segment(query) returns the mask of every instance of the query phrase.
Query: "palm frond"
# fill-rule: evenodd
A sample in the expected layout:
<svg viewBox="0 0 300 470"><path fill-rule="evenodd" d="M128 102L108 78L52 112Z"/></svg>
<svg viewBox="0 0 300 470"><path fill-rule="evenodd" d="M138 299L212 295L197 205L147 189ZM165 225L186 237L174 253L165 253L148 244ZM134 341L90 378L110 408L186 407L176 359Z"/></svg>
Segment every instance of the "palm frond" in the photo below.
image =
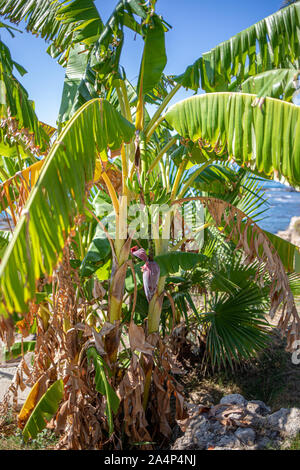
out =
<svg viewBox="0 0 300 470"><path fill-rule="evenodd" d="M206 349L213 366L219 366L223 363L226 366L227 361L232 366L234 362L238 362L242 359L248 359L256 355L258 351L267 346L269 338L268 322L264 318L268 305L258 286L252 285L243 288L229 294L213 294L209 303L210 309L209 313L202 315L201 320L206 326L207 330L206 339Z"/></svg>
<svg viewBox="0 0 300 470"><path fill-rule="evenodd" d="M271 306L270 315L273 316L281 304L282 306L282 314L278 326L285 331L288 329L287 336L288 345L291 349L294 340L300 336L300 321L284 267L280 257L266 234L251 219L246 217L244 213L237 208L226 202L219 199L206 197L195 197L174 201L174 204L180 204L192 200L196 200L201 201L213 218L215 225L221 233L224 233L227 239L232 240L235 244L237 249L243 250L245 254L244 262L247 264L251 263L255 260L259 260L259 265L263 267L259 275L261 282L263 282L264 273L268 272L270 279L270 298ZM291 321L293 326L288 328Z"/></svg>

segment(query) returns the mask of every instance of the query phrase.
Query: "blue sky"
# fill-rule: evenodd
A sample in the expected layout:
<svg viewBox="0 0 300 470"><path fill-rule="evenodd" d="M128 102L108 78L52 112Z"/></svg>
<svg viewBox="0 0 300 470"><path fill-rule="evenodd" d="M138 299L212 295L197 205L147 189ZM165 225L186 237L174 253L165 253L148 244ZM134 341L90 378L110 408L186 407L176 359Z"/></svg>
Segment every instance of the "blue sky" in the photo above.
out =
<svg viewBox="0 0 300 470"><path fill-rule="evenodd" d="M187 65L191 64L203 53L242 30L278 10L281 5L281 0L250 0L246 1L234 0L216 0L212 1L194 0L158 0L156 10L173 27L166 35L166 44L168 63L165 70L166 74L178 74L184 71ZM50 124L55 125L59 109L64 77L64 69L60 66L46 53L47 45L44 40L34 37L20 26L24 34L17 33L14 39L5 31L1 30L1 39L10 48L13 58L27 69L28 73L20 80L29 93L30 98L35 101L36 109L39 119ZM134 33L130 31L126 36L126 41L121 62L125 67L128 78L133 81L137 79L142 49L142 39L134 37ZM96 0L95 2L103 21L107 20L116 3L116 0ZM176 101L189 95L183 90L176 95Z"/></svg>

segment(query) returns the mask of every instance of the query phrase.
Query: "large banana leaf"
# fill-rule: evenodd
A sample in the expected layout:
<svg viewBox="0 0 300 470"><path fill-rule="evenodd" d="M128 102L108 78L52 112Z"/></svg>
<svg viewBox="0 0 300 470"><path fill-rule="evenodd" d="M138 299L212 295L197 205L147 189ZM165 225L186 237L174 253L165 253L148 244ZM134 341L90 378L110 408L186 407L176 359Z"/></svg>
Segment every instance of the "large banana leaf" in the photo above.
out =
<svg viewBox="0 0 300 470"><path fill-rule="evenodd" d="M95 75L88 65L89 56L89 52L83 44L76 44L71 50L69 56L64 83L61 103L58 118L59 122L64 122L74 115L75 112L87 101L98 96L96 92L92 87L95 82Z"/></svg>
<svg viewBox="0 0 300 470"><path fill-rule="evenodd" d="M117 77L119 70L119 62L124 40L124 26L140 34L142 33L141 25L136 19L136 17L145 21L149 12L148 4L140 2L140 0L120 0L117 4L111 15L105 25L104 29L96 43L92 52L91 59L91 67L97 71L99 79L106 82Z"/></svg>
<svg viewBox="0 0 300 470"><path fill-rule="evenodd" d="M0 260L1 260L9 242L9 238L7 233L6 231L2 231L3 229L4 228L0 225Z"/></svg>
<svg viewBox="0 0 300 470"><path fill-rule="evenodd" d="M7 165L11 171L8 173L14 175L8 178L0 184L0 213L2 212L3 217L1 221L0 229L5 230L3 227L7 227L7 230L12 232L14 228L31 191L37 182L46 159L44 158L20 171L16 171L10 159L5 159L12 165ZM102 178L102 173L105 172L111 180L117 192L120 183L121 177L120 171L113 165L100 159L96 161L93 181L96 182ZM0 171L3 170L0 166Z"/></svg>
<svg viewBox="0 0 300 470"><path fill-rule="evenodd" d="M165 44L164 27L161 20L157 15L153 15L151 23L148 25L145 36L145 41L142 60L140 68L138 83L138 98L136 122L136 127L141 130L143 127L144 95L150 92L159 81L162 73L167 62L167 58L165 48Z"/></svg>
<svg viewBox="0 0 300 470"><path fill-rule="evenodd" d="M89 276L95 272L107 262L111 254L111 249L110 244L104 233L102 227L98 226L93 240L88 248L85 258L82 261L80 268L80 276Z"/></svg>
<svg viewBox="0 0 300 470"><path fill-rule="evenodd" d="M25 443L31 438L36 438L37 434L43 430L46 426L48 420L49 421L56 412L61 401L63 397L63 393L64 389L62 380L58 380L53 383L39 401L32 412L23 430L23 436Z"/></svg>
<svg viewBox="0 0 300 470"><path fill-rule="evenodd" d="M102 357L97 352L96 348L92 347L87 350L87 355L89 362L93 361L96 373L95 376L95 381L96 389L100 394L105 396L107 401L106 408L106 413L108 421L109 428L109 432L111 435L114 429L113 420L113 413L117 413L120 403L120 401L116 393L110 384L107 378L107 374L111 377L111 372Z"/></svg>
<svg viewBox="0 0 300 470"><path fill-rule="evenodd" d="M128 142L132 139L135 127L124 118L105 100L96 99L88 102L75 114L54 144L49 153L44 165L37 184L31 192L0 266L0 283L3 299L8 310L22 312L26 311L26 304L28 300L34 298L36 281L44 272L49 274L61 258L64 245L74 224L75 217L84 211L84 202L87 189L86 184L93 179L96 157L108 147L113 150L119 148L124 141Z"/></svg>
<svg viewBox="0 0 300 470"><path fill-rule="evenodd" d="M60 2L56 0L0 0L0 14L13 23L18 24L24 20L26 23L26 29L34 34L39 35L46 40L52 43L50 47L55 44L54 50L59 49L61 53L66 51L71 44L73 35L72 26L74 25L64 24L56 18L58 10L61 6Z"/></svg>
<svg viewBox="0 0 300 470"><path fill-rule="evenodd" d="M62 55L62 63L65 59L65 54L72 44L74 39L73 34L76 29L76 36L78 41L86 43L88 46L101 31L103 25L93 0L73 0L66 6L62 6L61 1L55 0L0 0L0 14L13 23L18 24L22 21L26 21L26 29L36 35L39 35L47 41L51 41L48 51L54 58Z"/></svg>
<svg viewBox="0 0 300 470"><path fill-rule="evenodd" d="M57 11L56 20L61 21L61 23L65 25L69 24L75 26L77 23L77 27L73 29L76 31L76 36L74 40L75 43L79 42L88 45L93 45L96 41L103 30L104 26L93 0L73 0L66 5L60 6Z"/></svg>
<svg viewBox="0 0 300 470"><path fill-rule="evenodd" d="M208 151L213 151L219 156L225 155L230 157L240 165L245 166L250 170L257 170L263 176L279 180L282 176L292 186L300 185L300 107L271 98L266 98L262 106L254 106L255 95L236 93L212 93L192 97L172 106L166 114L165 118L182 137L196 141Z"/></svg>
<svg viewBox="0 0 300 470"><path fill-rule="evenodd" d="M177 82L188 88L196 90L200 87L208 92L226 90L234 78L240 84L244 79L275 68L289 68L292 63L296 70L300 68L300 4L296 3L271 15L219 45L206 53L187 68L183 74L174 78Z"/></svg>
<svg viewBox="0 0 300 470"><path fill-rule="evenodd" d="M299 87L299 82L298 78L300 71L293 69L274 69L249 78L244 82L242 83L241 90L245 93L257 94L258 97L263 97L267 96L275 98L281 98L287 101L291 101L296 91Z"/></svg>

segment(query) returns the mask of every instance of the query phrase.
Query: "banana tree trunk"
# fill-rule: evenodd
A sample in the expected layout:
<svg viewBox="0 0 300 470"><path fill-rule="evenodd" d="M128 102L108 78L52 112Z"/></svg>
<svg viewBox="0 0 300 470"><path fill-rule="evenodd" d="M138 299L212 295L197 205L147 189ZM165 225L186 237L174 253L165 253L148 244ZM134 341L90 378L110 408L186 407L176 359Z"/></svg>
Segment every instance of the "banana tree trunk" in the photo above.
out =
<svg viewBox="0 0 300 470"><path fill-rule="evenodd" d="M117 224L116 231L116 239L114 243L115 251L113 255L113 262L108 299L108 321L113 324L117 324L121 321L122 313L122 307L125 285L125 281L131 242L130 236L125 239L121 236L125 234L120 227L124 226L124 218L126 222L126 210L122 210L116 220ZM113 329L113 334L108 336L106 339L105 344L106 349L111 365L115 364L120 340L120 328ZM120 209L124 209L121 205Z"/></svg>
<svg viewBox="0 0 300 470"><path fill-rule="evenodd" d="M158 281L157 287L155 292L152 298L149 303L148 316L148 336L147 341L154 345L157 332L158 334L162 308L166 276L161 276ZM144 356L144 365L145 381L143 401L143 405L145 412L148 404L154 362L153 361L153 357L149 356ZM154 240L155 246L156 254L162 254L168 251L169 239L159 240L160 239Z"/></svg>

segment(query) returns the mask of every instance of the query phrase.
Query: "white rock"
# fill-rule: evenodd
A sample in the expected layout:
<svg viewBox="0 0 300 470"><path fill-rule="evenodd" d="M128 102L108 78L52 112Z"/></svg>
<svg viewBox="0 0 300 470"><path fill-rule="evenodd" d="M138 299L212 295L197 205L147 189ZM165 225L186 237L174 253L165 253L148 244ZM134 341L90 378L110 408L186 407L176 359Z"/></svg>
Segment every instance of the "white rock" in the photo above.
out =
<svg viewBox="0 0 300 470"><path fill-rule="evenodd" d="M264 416L271 413L271 408L266 405L265 403L260 400L252 400L247 403L247 408L250 411L258 413ZM256 406L256 409L252 408L250 407L253 407Z"/></svg>
<svg viewBox="0 0 300 470"><path fill-rule="evenodd" d="M267 426L273 430L278 431L291 437L295 437L300 431L300 409L294 408L289 409L281 408L281 409L267 417L266 422Z"/></svg>
<svg viewBox="0 0 300 470"><path fill-rule="evenodd" d="M277 235L282 238L289 241L294 244L298 246L300 246L300 217L295 216L291 218L289 226L285 231L279 231Z"/></svg>
<svg viewBox="0 0 300 470"><path fill-rule="evenodd" d="M226 396L225 396L220 400L220 404L229 404L236 405L245 406L247 405L247 401L242 395L238 394L230 394Z"/></svg>

